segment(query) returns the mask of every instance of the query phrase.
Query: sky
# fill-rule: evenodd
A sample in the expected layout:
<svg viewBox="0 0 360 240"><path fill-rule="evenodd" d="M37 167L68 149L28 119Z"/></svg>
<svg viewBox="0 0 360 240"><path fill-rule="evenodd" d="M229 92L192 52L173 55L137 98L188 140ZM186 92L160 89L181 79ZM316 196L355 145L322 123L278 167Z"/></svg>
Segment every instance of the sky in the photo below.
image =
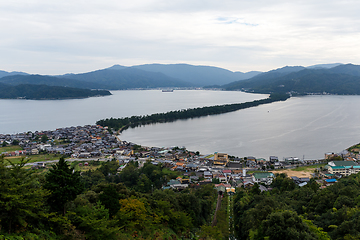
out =
<svg viewBox="0 0 360 240"><path fill-rule="evenodd" d="M172 64L177 63L214 66L240 72L257 71L266 71L285 66L305 66L328 63L347 63L360 64L360 2L356 0L295 0L289 1L273 0L127 0L5 0L0 2L0 70L9 71L23 71L28 73L53 75L57 74L86 72L109 67L115 64L127 66L152 63Z"/></svg>

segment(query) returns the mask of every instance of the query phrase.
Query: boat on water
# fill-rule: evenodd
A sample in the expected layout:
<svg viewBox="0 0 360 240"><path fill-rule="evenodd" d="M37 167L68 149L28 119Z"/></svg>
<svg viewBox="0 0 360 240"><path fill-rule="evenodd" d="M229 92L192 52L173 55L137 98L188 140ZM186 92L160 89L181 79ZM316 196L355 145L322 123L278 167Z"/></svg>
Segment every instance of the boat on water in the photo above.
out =
<svg viewBox="0 0 360 240"><path fill-rule="evenodd" d="M173 89L163 89L162 92L173 92Z"/></svg>

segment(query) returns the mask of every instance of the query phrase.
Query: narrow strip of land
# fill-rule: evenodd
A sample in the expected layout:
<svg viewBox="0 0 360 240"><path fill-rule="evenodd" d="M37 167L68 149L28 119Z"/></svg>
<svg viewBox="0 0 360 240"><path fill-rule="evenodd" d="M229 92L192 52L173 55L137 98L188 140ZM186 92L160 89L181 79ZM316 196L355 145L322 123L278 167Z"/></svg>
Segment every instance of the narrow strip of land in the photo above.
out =
<svg viewBox="0 0 360 240"><path fill-rule="evenodd" d="M284 94L279 94L273 93L267 99L256 100L251 102L228 104L222 105L210 106L198 108L187 109L175 111L171 111L166 113L159 113L143 116L136 116L121 118L113 118L100 120L96 122L96 124L104 127L106 126L112 128L117 131L121 132L129 127L135 127L140 125L144 125L156 123L172 122L181 119L185 119L196 118L205 116L221 114L235 111L248 108L279 101L284 101L288 99L290 95Z"/></svg>

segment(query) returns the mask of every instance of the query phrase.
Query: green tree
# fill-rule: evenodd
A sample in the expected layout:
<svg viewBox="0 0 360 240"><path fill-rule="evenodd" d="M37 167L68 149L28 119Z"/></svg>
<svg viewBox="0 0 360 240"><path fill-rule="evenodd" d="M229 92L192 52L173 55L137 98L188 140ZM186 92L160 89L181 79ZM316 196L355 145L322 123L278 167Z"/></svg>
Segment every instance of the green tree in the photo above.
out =
<svg viewBox="0 0 360 240"><path fill-rule="evenodd" d="M220 182L219 178L213 178L212 181L212 183L216 184L220 184Z"/></svg>
<svg viewBox="0 0 360 240"><path fill-rule="evenodd" d="M46 135L42 135L41 140L41 142L46 143L48 139L48 136Z"/></svg>
<svg viewBox="0 0 360 240"><path fill-rule="evenodd" d="M276 240L280 239L285 240L290 240L317 239L316 234L312 232L307 224L294 212L286 210L281 212L275 212L269 215L267 219L263 222L263 226L260 228L260 232L267 236L269 240Z"/></svg>
<svg viewBox="0 0 360 240"><path fill-rule="evenodd" d="M85 232L86 239L92 239L96 240L107 239L117 239L116 234L120 232L119 227L116 227L115 221L110 219L108 210L98 202L92 207L86 205L84 206L78 206L76 210L77 215L75 220L79 223L77 228Z"/></svg>
<svg viewBox="0 0 360 240"><path fill-rule="evenodd" d="M21 159L20 163L14 164L10 161L6 160L10 163L11 167L6 166L4 156L0 156L0 161L0 229L8 232L9 234L16 231L25 231L39 223L43 214L44 205L43 200L47 193L40 185L36 175L31 171L27 171L23 168L28 160Z"/></svg>
<svg viewBox="0 0 360 240"><path fill-rule="evenodd" d="M102 193L99 195L99 199L101 202L105 207L105 208L109 210L109 216L111 217L115 215L120 208L120 204L119 201L120 195L116 190L116 189L113 185L109 185L104 188Z"/></svg>
<svg viewBox="0 0 360 240"><path fill-rule="evenodd" d="M254 183L253 187L251 188L251 192L253 195L257 195L261 193L261 191L259 187L259 184L258 183Z"/></svg>
<svg viewBox="0 0 360 240"><path fill-rule="evenodd" d="M52 211L61 212L65 215L65 204L69 201L71 201L75 199L77 195L81 193L83 189L83 187L80 181L80 176L79 172L77 172L66 163L63 157L61 157L58 163L54 165L46 176L46 180L44 186L47 189L51 192L50 196L48 198L48 203Z"/></svg>

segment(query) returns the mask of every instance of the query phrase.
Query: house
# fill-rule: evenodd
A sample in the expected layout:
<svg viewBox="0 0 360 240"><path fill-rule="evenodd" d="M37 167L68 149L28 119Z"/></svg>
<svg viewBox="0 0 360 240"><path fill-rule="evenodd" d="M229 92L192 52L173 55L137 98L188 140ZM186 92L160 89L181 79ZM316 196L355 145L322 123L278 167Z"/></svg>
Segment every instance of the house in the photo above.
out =
<svg viewBox="0 0 360 240"><path fill-rule="evenodd" d="M304 177L306 178L299 178L299 181L302 183L306 182L310 182L310 178Z"/></svg>
<svg viewBox="0 0 360 240"><path fill-rule="evenodd" d="M191 164L187 164L185 168L189 170L197 170L198 166L196 164L190 163Z"/></svg>
<svg viewBox="0 0 360 240"><path fill-rule="evenodd" d="M177 177L176 180L177 180L182 184L189 184L190 183L190 179L188 178Z"/></svg>
<svg viewBox="0 0 360 240"><path fill-rule="evenodd" d="M36 155L39 154L39 150L35 148L33 149L31 149L31 153L32 155Z"/></svg>
<svg viewBox="0 0 360 240"><path fill-rule="evenodd" d="M234 195L235 193L235 188L233 187L229 187L231 188L226 188L226 191L228 195Z"/></svg>
<svg viewBox="0 0 360 240"><path fill-rule="evenodd" d="M81 158L90 158L91 157L91 153L85 152L81 152L83 153L80 153L78 157Z"/></svg>
<svg viewBox="0 0 360 240"><path fill-rule="evenodd" d="M224 176L224 175L220 175L216 178L218 178L220 182L225 183L227 182L227 177Z"/></svg>
<svg viewBox="0 0 360 240"><path fill-rule="evenodd" d="M225 166L228 162L229 161L228 156L228 154L224 153L220 153L216 152L214 153L214 157L213 164L216 165L221 165Z"/></svg>
<svg viewBox="0 0 360 240"><path fill-rule="evenodd" d="M229 184L219 183L221 184L215 184L215 187L219 194L221 194L227 192L229 191L227 190L231 188L231 185ZM233 190L235 193L235 188Z"/></svg>
<svg viewBox="0 0 360 240"><path fill-rule="evenodd" d="M212 179L213 176L211 172L207 171L205 171L204 174L204 178L207 179Z"/></svg>
<svg viewBox="0 0 360 240"><path fill-rule="evenodd" d="M217 191L219 194L224 194L222 193L226 192L226 186L225 188L224 184L216 184L215 187Z"/></svg>
<svg viewBox="0 0 360 240"><path fill-rule="evenodd" d="M276 156L270 156L269 159L270 163L274 164L274 163L279 161L278 157Z"/></svg>
<svg viewBox="0 0 360 240"><path fill-rule="evenodd" d="M169 186L181 184L182 183L178 180L171 179L167 184L167 186Z"/></svg>
<svg viewBox="0 0 360 240"><path fill-rule="evenodd" d="M185 170L183 166L184 166L184 163L182 162L177 162L176 161L175 166L172 167L172 170L180 171L184 171Z"/></svg>
<svg viewBox="0 0 360 240"><path fill-rule="evenodd" d="M325 182L328 183L335 183L338 181L335 179L325 179Z"/></svg>
<svg viewBox="0 0 360 240"><path fill-rule="evenodd" d="M239 161L230 161L227 163L227 167L230 168L238 168L236 169L242 168L242 163Z"/></svg>
<svg viewBox="0 0 360 240"><path fill-rule="evenodd" d="M264 183L266 185L270 185L272 183L274 176L274 174L270 172L263 172L259 173L254 173L253 176L253 181L257 183Z"/></svg>
<svg viewBox="0 0 360 240"><path fill-rule="evenodd" d="M257 165L256 161L248 160L246 162L246 166L250 168L256 168L257 166Z"/></svg>
<svg viewBox="0 0 360 240"><path fill-rule="evenodd" d="M199 177L197 176L190 176L190 181L192 182L196 181L195 182L199 180Z"/></svg>
<svg viewBox="0 0 360 240"><path fill-rule="evenodd" d="M356 159L352 157L348 156L349 157L345 157L344 160L347 161L356 161Z"/></svg>
<svg viewBox="0 0 360 240"><path fill-rule="evenodd" d="M255 160L257 161L256 162L259 164L266 164L267 161L263 158L259 158Z"/></svg>
<svg viewBox="0 0 360 240"><path fill-rule="evenodd" d="M287 157L289 158L285 158L285 162L288 164L295 164L300 162L300 159L296 157Z"/></svg>
<svg viewBox="0 0 360 240"><path fill-rule="evenodd" d="M233 172L229 169L225 169L221 171L223 172L222 173L225 175L229 175Z"/></svg>
<svg viewBox="0 0 360 240"><path fill-rule="evenodd" d="M254 184L254 182L245 180L245 181L243 180L241 180L237 182L237 187L241 187L243 186L244 188L248 187L252 187Z"/></svg>

